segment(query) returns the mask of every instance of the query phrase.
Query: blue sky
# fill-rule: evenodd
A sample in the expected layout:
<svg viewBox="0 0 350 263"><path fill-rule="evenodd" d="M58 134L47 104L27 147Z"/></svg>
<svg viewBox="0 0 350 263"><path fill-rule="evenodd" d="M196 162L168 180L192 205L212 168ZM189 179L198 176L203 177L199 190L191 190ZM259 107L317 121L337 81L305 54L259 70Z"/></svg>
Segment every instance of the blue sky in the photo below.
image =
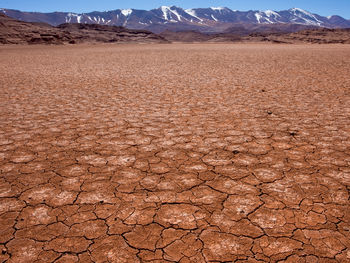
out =
<svg viewBox="0 0 350 263"><path fill-rule="evenodd" d="M239 10L264 10L268 9L277 10L282 10L297 7L326 16L334 14L340 15L350 20L350 0L218 0L214 1L202 0L168 0L164 1L156 0L126 0L122 1L114 0L58 0L54 1L44 0L0 0L0 8L18 9L24 11L52 12L53 11L69 11L81 13L81 12L102 11L124 8L145 9L147 10L156 8L162 5L174 5L185 8L200 7L223 6Z"/></svg>

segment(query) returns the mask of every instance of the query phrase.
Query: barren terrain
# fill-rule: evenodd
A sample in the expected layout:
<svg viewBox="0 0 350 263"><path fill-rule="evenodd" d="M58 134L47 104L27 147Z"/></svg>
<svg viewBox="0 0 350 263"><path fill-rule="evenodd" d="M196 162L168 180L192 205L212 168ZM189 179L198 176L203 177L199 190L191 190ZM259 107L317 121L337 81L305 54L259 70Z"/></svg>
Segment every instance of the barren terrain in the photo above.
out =
<svg viewBox="0 0 350 263"><path fill-rule="evenodd" d="M68 46L0 46L0 262L285 262L350 262L350 46L340 45L204 44L101 45Z"/></svg>

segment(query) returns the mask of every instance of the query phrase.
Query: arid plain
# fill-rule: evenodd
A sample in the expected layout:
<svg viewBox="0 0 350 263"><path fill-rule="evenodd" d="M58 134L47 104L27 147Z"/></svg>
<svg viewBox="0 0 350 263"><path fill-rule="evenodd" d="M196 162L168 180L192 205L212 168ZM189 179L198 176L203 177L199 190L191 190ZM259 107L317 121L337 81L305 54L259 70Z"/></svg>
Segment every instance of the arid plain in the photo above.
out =
<svg viewBox="0 0 350 263"><path fill-rule="evenodd" d="M0 46L0 262L350 262L350 45L208 44L168 44L108 45L109 44L69 46Z"/></svg>

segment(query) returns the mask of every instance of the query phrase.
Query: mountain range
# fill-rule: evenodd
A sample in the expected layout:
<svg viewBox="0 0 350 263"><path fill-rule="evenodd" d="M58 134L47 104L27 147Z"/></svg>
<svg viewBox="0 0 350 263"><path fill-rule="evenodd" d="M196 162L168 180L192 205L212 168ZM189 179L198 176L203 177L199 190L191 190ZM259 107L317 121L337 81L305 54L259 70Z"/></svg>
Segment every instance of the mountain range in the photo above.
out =
<svg viewBox="0 0 350 263"><path fill-rule="evenodd" d="M301 43L330 44L350 44L350 28L346 29L329 29L325 28L294 24L273 24L237 25L232 27L221 33L207 33L195 31L174 31L166 30L160 34L156 34L146 30L134 29L128 29L124 27L83 23L66 23L55 26L40 22L25 22L11 18L0 12L0 44L68 44L91 43L161 43L184 42L236 42L245 43L249 42L280 43L286 44Z"/></svg>
<svg viewBox="0 0 350 263"><path fill-rule="evenodd" d="M120 9L102 12L79 13L65 12L42 13L36 12L23 12L18 10L6 9L0 9L0 11L10 17L27 22L43 22L55 26L65 23L98 24L100 25L121 26L133 29L143 29L158 33L168 30L176 31L193 30L204 32L224 32L237 25L286 25L284 24L300 25L312 27L341 28L350 28L350 21L342 17L335 15L327 17L312 13L299 8L292 8L287 10L279 11L265 10L267 11L244 11L232 10L226 7L197 8L193 9L185 9L174 6L162 6L159 8L151 10Z"/></svg>

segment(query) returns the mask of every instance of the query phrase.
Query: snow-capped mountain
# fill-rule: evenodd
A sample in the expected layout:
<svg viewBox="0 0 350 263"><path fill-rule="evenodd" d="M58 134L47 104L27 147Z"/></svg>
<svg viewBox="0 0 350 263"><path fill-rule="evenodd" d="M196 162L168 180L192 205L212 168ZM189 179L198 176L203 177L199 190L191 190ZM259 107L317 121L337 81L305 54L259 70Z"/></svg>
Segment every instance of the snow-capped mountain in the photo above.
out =
<svg viewBox="0 0 350 263"><path fill-rule="evenodd" d="M160 8L151 10L119 9L111 11L83 13L83 14L58 12L50 13L23 12L16 10L0 9L0 11L11 17L24 21L31 22L44 22L53 25L58 25L64 23L82 23L123 26L130 28L141 29L146 29L157 32L160 32L167 29L177 30L194 29L205 31L219 31L228 27L233 24L294 24L334 28L339 27L343 28L350 27L350 21L338 16L325 17L297 8L292 8L288 10L278 11L269 10L263 11L243 11L232 10L226 7L197 8L193 9L184 9L174 6L161 6Z"/></svg>

